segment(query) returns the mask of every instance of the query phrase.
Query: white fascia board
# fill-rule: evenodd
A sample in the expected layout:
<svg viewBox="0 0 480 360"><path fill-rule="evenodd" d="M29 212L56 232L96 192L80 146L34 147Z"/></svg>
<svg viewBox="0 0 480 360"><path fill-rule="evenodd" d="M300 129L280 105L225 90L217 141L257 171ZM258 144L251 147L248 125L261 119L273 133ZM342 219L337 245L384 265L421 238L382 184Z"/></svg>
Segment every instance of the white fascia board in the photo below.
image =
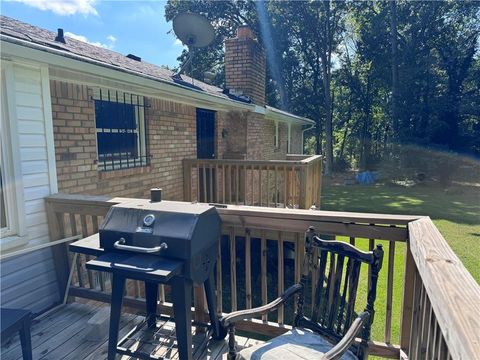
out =
<svg viewBox="0 0 480 360"><path fill-rule="evenodd" d="M1 35L1 52L2 58L10 57L30 60L34 59L38 62L48 65L66 69L77 72L90 74L115 81L119 81L134 85L148 88L155 93L157 97L187 104L199 107L207 107L214 110L232 110L255 111L255 105L227 99L206 93L180 85L174 85L149 76L145 74L140 74L126 69L122 69L88 58L43 46L18 39L15 39Z"/></svg>
<svg viewBox="0 0 480 360"><path fill-rule="evenodd" d="M254 105L255 109L254 107L254 112L260 114L265 115L266 111L266 107L261 106L257 105Z"/></svg>
<svg viewBox="0 0 480 360"><path fill-rule="evenodd" d="M265 115L267 119L270 119L290 123L294 123L304 125L311 124L315 124L314 121L304 117L299 116L271 107L267 105L265 108Z"/></svg>

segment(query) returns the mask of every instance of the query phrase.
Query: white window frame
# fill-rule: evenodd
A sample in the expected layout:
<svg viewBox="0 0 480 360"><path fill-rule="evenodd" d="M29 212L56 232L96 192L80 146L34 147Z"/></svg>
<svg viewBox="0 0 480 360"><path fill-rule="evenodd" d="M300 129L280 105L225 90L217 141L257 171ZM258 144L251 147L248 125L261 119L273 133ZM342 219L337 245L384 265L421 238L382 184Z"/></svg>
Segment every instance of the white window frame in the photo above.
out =
<svg viewBox="0 0 480 360"><path fill-rule="evenodd" d="M3 123L3 105L2 107L2 126L0 144L2 153L0 157L1 178L2 182L2 188L4 204L2 204L6 207L2 207L1 211L5 213L6 226L0 229L0 235L2 239L6 237L15 235L17 234L18 224L17 217L15 216L16 210L16 197L15 190L13 186L14 182L11 173L12 175L11 167L8 161L11 155L11 153L5 143L4 134L5 133Z"/></svg>
<svg viewBox="0 0 480 360"><path fill-rule="evenodd" d="M122 103L124 98L126 104L140 105L134 107L137 127L132 132L138 134L138 138L144 141L138 141L137 150L139 157L132 161L139 164L135 166L121 167L122 162L119 160L115 160L111 162L103 164L100 163L100 159L98 151L98 139L97 142L97 155L98 165L97 167L98 171L110 171L121 170L144 166L149 165L146 156L148 156L146 144L147 140L145 114L145 107L144 96L126 92L122 90L109 88L101 88L97 87L93 89L93 100L101 100ZM115 98L108 99L106 95L109 91L114 94L116 94ZM96 127L96 134L103 132ZM118 96L118 102L117 99L117 94Z"/></svg>
<svg viewBox="0 0 480 360"><path fill-rule="evenodd" d="M5 209L1 209L6 212L5 214L7 226L0 229L0 234L2 249L11 247L11 245L18 246L23 245L27 240L19 241L19 237L25 236L26 232L22 176L20 166L20 161L18 143L18 136L16 126L16 104L14 90L14 85L13 68L11 63L6 62L2 64L1 75L1 88L2 92L1 107L1 127L0 140L1 154L0 158L2 171L2 184L4 192Z"/></svg>

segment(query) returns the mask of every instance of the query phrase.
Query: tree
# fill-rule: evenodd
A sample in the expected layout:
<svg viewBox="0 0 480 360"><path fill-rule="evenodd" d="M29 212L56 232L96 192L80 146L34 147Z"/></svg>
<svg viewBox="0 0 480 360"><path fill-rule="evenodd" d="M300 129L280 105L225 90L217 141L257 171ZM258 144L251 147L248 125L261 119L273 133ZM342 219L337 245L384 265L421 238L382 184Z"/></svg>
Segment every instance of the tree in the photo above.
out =
<svg viewBox="0 0 480 360"><path fill-rule="evenodd" d="M390 27L391 49L392 84L391 89L392 89L391 100L391 112L393 132L394 134L398 134L399 127L398 126L398 114L397 110L398 86L398 71L397 58L398 54L397 39L397 21L396 0L392 0L390 3Z"/></svg>
<svg viewBox="0 0 480 360"><path fill-rule="evenodd" d="M480 3L473 1L416 2L400 0L386 2L358 1L345 2L327 1L266 1L259 4L252 1L215 1L211 0L187 1L169 0L165 9L168 21L181 11L203 12L213 23L218 35L214 44L209 48L196 54L195 67L191 73L202 80L204 70L216 69L216 85L223 86L223 39L234 35L237 26L247 22L267 46L269 54L266 83L268 104L316 120L317 126L313 133L315 153L325 153L327 174L332 171L333 162L363 169L374 169L382 159L392 159L401 155L395 145L441 146L450 150L480 154L480 90L479 29ZM179 60L185 61L185 52Z"/></svg>
<svg viewBox="0 0 480 360"><path fill-rule="evenodd" d="M451 3L445 10L443 18L444 19L436 43L436 47L439 55L440 63L439 61L440 68L444 70L447 78L443 97L444 101L444 108L443 113L440 117L441 127L437 128L433 135L434 142L447 145L450 149L454 150L460 147L460 137L462 117L461 114L461 102L463 95L463 84L468 75L478 49L478 45L480 30L480 25L478 21L478 7L473 4L464 4L460 5Z"/></svg>

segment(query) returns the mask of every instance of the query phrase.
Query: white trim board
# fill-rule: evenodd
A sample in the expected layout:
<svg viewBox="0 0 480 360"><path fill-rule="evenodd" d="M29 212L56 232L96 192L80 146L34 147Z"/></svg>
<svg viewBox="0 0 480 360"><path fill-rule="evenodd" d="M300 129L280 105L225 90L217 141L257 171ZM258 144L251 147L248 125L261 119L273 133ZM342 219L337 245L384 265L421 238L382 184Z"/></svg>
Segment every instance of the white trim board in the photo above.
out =
<svg viewBox="0 0 480 360"><path fill-rule="evenodd" d="M58 192L58 187L56 167L55 147L54 143L53 120L51 104L51 97L49 75L48 67L42 66L40 69L41 73L42 89L43 109L45 124L44 122L47 150L48 171L50 190L52 194Z"/></svg>
<svg viewBox="0 0 480 360"><path fill-rule="evenodd" d="M23 179L21 167L20 149L19 142L17 124L17 116L16 107L17 105L15 93L15 84L13 62L3 61L1 65L4 71L5 85L5 92L4 96L6 108L7 119L4 119L4 124L7 128L9 132L9 138L4 145L8 147L9 153L6 155L10 157L11 162L9 165L14 181L14 186L15 202L14 206L15 216L14 222L15 228L15 236L21 237L26 235Z"/></svg>

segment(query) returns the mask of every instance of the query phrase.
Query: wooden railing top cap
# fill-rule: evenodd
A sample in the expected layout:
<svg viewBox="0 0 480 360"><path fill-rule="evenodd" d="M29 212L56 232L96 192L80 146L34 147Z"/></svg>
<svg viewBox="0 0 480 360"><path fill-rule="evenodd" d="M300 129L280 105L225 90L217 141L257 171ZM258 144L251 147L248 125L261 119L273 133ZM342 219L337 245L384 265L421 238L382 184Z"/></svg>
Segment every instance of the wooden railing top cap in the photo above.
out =
<svg viewBox="0 0 480 360"><path fill-rule="evenodd" d="M424 217L408 224L410 239L410 250L434 311L437 320L451 355L453 359L476 359L480 353L480 319L478 309L480 302L480 286L471 275L443 237L430 218Z"/></svg>

